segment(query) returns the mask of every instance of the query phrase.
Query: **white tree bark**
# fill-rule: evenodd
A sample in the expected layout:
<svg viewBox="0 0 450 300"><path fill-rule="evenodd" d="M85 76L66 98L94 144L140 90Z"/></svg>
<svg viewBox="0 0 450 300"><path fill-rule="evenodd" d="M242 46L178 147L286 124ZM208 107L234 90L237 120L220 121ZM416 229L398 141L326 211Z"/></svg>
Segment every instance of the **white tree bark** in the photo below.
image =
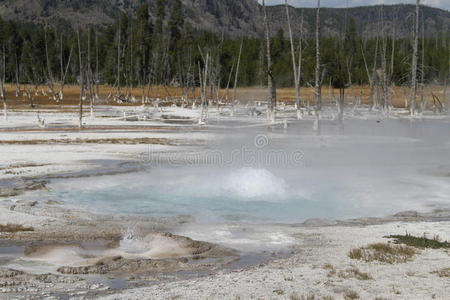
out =
<svg viewBox="0 0 450 300"><path fill-rule="evenodd" d="M208 107L207 94L208 72L210 57L209 51L206 55L206 58L204 58L204 68L203 73L200 69L201 92L201 115L199 120L199 124L202 125L206 123L207 119L207 111Z"/></svg>
<svg viewBox="0 0 450 300"><path fill-rule="evenodd" d="M320 0L317 1L316 22L316 27L315 31L316 41L316 59L315 82L315 93L316 101L315 116L316 118L314 126L314 130L320 135L321 129L321 125L320 116L322 108L321 82L321 67L320 40L321 31L320 24Z"/></svg>
<svg viewBox="0 0 450 300"><path fill-rule="evenodd" d="M421 71L420 92L421 99L420 112L421 115L426 109L427 103L425 95L425 23L423 13L422 15L422 44Z"/></svg>
<svg viewBox="0 0 450 300"><path fill-rule="evenodd" d="M321 32L320 23L320 0L317 1L316 22L316 27L315 31L316 41L316 60L315 81L315 85L316 107L316 114L320 114L320 112L322 109L321 85L321 62L320 39Z"/></svg>
<svg viewBox="0 0 450 300"><path fill-rule="evenodd" d="M266 8L265 4L265 0L261 3L263 4L264 20L265 25L266 41L266 49L268 73L268 95L269 93L268 102L268 113L267 115L269 120L273 122L275 121L275 110L277 98L276 91L276 83L273 74L273 70L271 54L270 31Z"/></svg>
<svg viewBox="0 0 450 300"><path fill-rule="evenodd" d="M381 19L380 21L381 25L382 47L382 76L381 80L382 86L382 92L383 110L386 117L390 116L389 115L389 86L388 82L387 59L387 38L385 33L384 12L384 5L382 5L381 10Z"/></svg>
<svg viewBox="0 0 450 300"><path fill-rule="evenodd" d="M119 23L118 36L117 55L117 86L116 97L120 97L121 91L120 75L121 69L121 30L120 21Z"/></svg>
<svg viewBox="0 0 450 300"><path fill-rule="evenodd" d="M411 87L410 112L411 116L414 116L416 112L417 85L417 74L418 56L419 34L419 24L420 4L420 0L416 0L416 6L415 21L414 28L413 51L412 66L411 83Z"/></svg>
<svg viewBox="0 0 450 300"><path fill-rule="evenodd" d="M237 88L239 73L241 59L243 44L243 38L241 41L238 58L237 62L235 75L234 82L233 93L232 104L232 108L231 115L234 116L235 108L235 103L237 99Z"/></svg>
<svg viewBox="0 0 450 300"><path fill-rule="evenodd" d="M301 118L300 89L299 78L300 74L299 73L300 69L298 68L297 63L294 43L292 30L290 17L289 10L288 0L285 0L286 13L289 32L291 51L293 70L294 77L295 93L296 98L295 99L295 104L297 112L297 118L299 119ZM301 52L301 42L300 43L300 54ZM301 41L301 37L300 36L300 41ZM299 64L301 63L300 61Z"/></svg>
<svg viewBox="0 0 450 300"><path fill-rule="evenodd" d="M450 114L450 98L448 94L449 94L448 90L448 86L450 79L450 40L448 46L449 47L448 54L448 69L447 78L445 81L445 98L444 100L447 105L447 114Z"/></svg>
<svg viewBox="0 0 450 300"><path fill-rule="evenodd" d="M84 72L82 58L82 54L80 36L80 32L78 28L77 30L77 38L78 46L79 58L80 78L80 90L79 111L79 128L81 129L83 126L83 109L84 89Z"/></svg>
<svg viewBox="0 0 450 300"><path fill-rule="evenodd" d="M0 97L2 100L3 104L3 108L4 120L7 121L8 117L7 100L7 96L5 88L6 70L6 55L5 48L3 45L2 51L2 55L0 63Z"/></svg>

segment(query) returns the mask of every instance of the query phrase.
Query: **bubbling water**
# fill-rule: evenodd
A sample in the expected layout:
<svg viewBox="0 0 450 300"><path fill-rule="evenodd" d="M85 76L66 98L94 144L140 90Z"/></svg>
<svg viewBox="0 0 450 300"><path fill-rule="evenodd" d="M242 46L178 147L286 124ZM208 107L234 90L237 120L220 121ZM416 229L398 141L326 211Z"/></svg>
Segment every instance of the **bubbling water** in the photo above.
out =
<svg viewBox="0 0 450 300"><path fill-rule="evenodd" d="M185 247L182 243L170 237L159 234L149 234L143 237L138 236L133 229L128 229L124 235L117 250L117 252L124 256L132 256L139 257L156 259L187 256L191 254L190 249Z"/></svg>
<svg viewBox="0 0 450 300"><path fill-rule="evenodd" d="M266 169L246 168L240 168L242 169L235 170L226 175L223 180L222 189L223 192L240 201L269 201L278 202L287 198L290 189L284 179L277 177L272 173Z"/></svg>

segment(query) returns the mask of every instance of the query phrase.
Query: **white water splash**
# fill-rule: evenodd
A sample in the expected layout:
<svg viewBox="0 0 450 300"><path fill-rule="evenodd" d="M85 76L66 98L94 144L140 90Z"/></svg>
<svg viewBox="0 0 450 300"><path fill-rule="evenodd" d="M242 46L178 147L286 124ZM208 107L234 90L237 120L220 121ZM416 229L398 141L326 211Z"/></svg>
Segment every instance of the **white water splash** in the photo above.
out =
<svg viewBox="0 0 450 300"><path fill-rule="evenodd" d="M289 188L285 181L281 178L277 177L266 169L242 168L241 169L235 170L226 175L223 180L222 190L227 194L239 200L246 201L261 201L261 200L273 202L279 202L287 197Z"/></svg>

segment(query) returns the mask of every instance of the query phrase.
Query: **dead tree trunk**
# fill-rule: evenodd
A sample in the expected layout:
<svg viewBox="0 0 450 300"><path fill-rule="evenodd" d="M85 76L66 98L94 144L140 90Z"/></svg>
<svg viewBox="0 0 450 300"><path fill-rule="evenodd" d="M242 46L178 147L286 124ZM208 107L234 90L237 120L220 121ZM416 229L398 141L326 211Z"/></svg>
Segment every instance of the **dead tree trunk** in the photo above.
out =
<svg viewBox="0 0 450 300"><path fill-rule="evenodd" d="M320 35L321 37L320 30L320 0L317 1L316 22L315 36L316 38L316 59L315 82L315 88L316 106L315 111L316 109L316 119L314 128L319 134L321 130L320 115L322 108L321 82L321 68L320 63L321 65L320 42Z"/></svg>
<svg viewBox="0 0 450 300"><path fill-rule="evenodd" d="M397 32L396 31L397 22L397 18L396 14L393 18L392 34L391 57L391 62L389 76L389 81L390 89L393 90L394 82L393 78L394 78L395 59L396 39Z"/></svg>
<svg viewBox="0 0 450 300"><path fill-rule="evenodd" d="M338 115L337 117L339 124L342 124L344 119L344 113L345 93L345 89L346 88L342 87L339 90L340 94L339 92L338 109Z"/></svg>
<svg viewBox="0 0 450 300"><path fill-rule="evenodd" d="M8 118L7 103L7 96L5 88L6 68L6 55L5 48L3 45L2 51L2 55L0 63L1 68L0 69L0 97L2 98L4 115L4 119L6 122Z"/></svg>
<svg viewBox="0 0 450 300"><path fill-rule="evenodd" d="M95 38L96 56L96 62L95 87L95 100L99 100L99 88L100 90L99 83L100 85L99 78L99 57L98 38L98 33L96 29L95 34Z"/></svg>
<svg viewBox="0 0 450 300"><path fill-rule="evenodd" d="M388 80L387 61L387 38L385 33L384 12L384 5L382 5L381 10L381 15L380 17L382 41L382 74L381 83L382 93L383 109L385 116L389 116L389 88Z"/></svg>
<svg viewBox="0 0 450 300"><path fill-rule="evenodd" d="M299 55L298 59L297 80L298 93L299 97L298 96L297 111L297 118L301 117L302 113L300 108L302 104L301 97L301 86L300 86L302 70L303 58L303 34L304 18L303 11L302 9L301 18L300 32L299 43Z"/></svg>
<svg viewBox="0 0 450 300"><path fill-rule="evenodd" d="M235 108L235 103L237 99L237 88L238 80L240 65L241 58L243 45L243 38L241 41L239 52L236 69L234 83L233 91L232 106L231 115L234 116Z"/></svg>
<svg viewBox="0 0 450 300"><path fill-rule="evenodd" d="M422 44L421 71L420 92L421 101L420 110L421 115L426 109L427 103L425 95L425 23L423 13L422 15Z"/></svg>
<svg viewBox="0 0 450 300"><path fill-rule="evenodd" d="M203 125L206 124L207 118L207 111L208 107L207 94L208 74L209 70L208 71L209 66L210 56L209 51L204 58L203 56L204 66L203 72L200 67L199 65L199 74L201 85L201 115L199 121L199 125Z"/></svg>
<svg viewBox="0 0 450 300"><path fill-rule="evenodd" d="M297 117L299 120L301 116L300 99L299 77L300 76L296 58L294 43L290 17L288 1L286 0L285 1L286 13L288 25L289 34L291 50L292 61L294 78L295 92L295 105L297 112ZM300 43L300 53L301 51L301 42ZM301 41L301 37L300 40Z"/></svg>
<svg viewBox="0 0 450 300"><path fill-rule="evenodd" d="M48 83L48 87L50 91L51 95L51 96L55 101L57 100L55 91L54 90L53 76L52 72L51 65L49 57L48 45L47 34L47 30L45 26L44 31L45 48L46 60L47 69Z"/></svg>
<svg viewBox="0 0 450 300"><path fill-rule="evenodd" d="M84 71L82 58L82 54L80 36L80 32L78 28L77 30L77 38L78 46L79 58L80 78L80 88L79 109L79 128L81 129L83 126L83 109L84 89Z"/></svg>
<svg viewBox="0 0 450 300"><path fill-rule="evenodd" d="M117 55L117 88L115 97L117 102L118 97L120 99L121 89L120 75L121 69L120 71L121 65L121 27L119 22L118 36Z"/></svg>
<svg viewBox="0 0 450 300"><path fill-rule="evenodd" d="M379 108L379 104L376 86L377 84L377 73L379 44L379 38L377 37L375 50L374 57L374 61L371 78L372 77L371 95L372 101L372 108L370 109Z"/></svg>
<svg viewBox="0 0 450 300"><path fill-rule="evenodd" d="M62 68L63 73L61 75L61 79L59 96L59 100L62 101L63 101L64 97L64 93L65 83L69 69L72 57L73 51L73 46L72 46L69 54L69 58L66 65L65 70ZM63 66L63 62L61 58L61 66Z"/></svg>
<svg viewBox="0 0 450 300"><path fill-rule="evenodd" d="M450 40L447 47L449 48L448 51L448 70L447 77L445 81L445 94L446 96L444 100L447 105L447 114L450 114L450 98L448 94L449 92L447 91L449 82L450 80Z"/></svg>
<svg viewBox="0 0 450 300"><path fill-rule="evenodd" d="M273 74L273 70L271 54L270 30L270 28L265 4L265 0L263 0L263 7L264 17L265 29L266 47L268 80L268 95L269 93L268 102L268 111L267 116L270 121L275 122L275 110L277 98L276 91L276 83Z"/></svg>
<svg viewBox="0 0 450 300"><path fill-rule="evenodd" d="M86 79L87 85L87 89L89 94L90 114L90 119L94 119L94 100L95 102L94 93L94 78L91 65L91 31L89 27L88 32L88 40L87 57L88 55L87 62L87 81Z"/></svg>
<svg viewBox="0 0 450 300"><path fill-rule="evenodd" d="M411 82L411 88L410 111L411 116L414 116L416 112L416 108L417 86L417 70L418 60L419 28L420 1L421 0L416 0L415 26L414 30L413 51L412 63Z"/></svg>
<svg viewBox="0 0 450 300"><path fill-rule="evenodd" d="M232 64L228 79L224 94L223 93L222 100L225 99L226 103L228 103L229 97L229 89L231 82L234 71L234 67L235 65L233 61L233 64Z"/></svg>
<svg viewBox="0 0 450 300"><path fill-rule="evenodd" d="M17 48L15 51L15 85L16 83L15 90L15 94L16 98L19 97L20 92L19 79L19 65L17 53Z"/></svg>
<svg viewBox="0 0 450 300"><path fill-rule="evenodd" d="M320 0L318 0L316 15L316 27L315 31L316 41L316 59L315 82L315 86L316 106L316 112L318 113L320 112L322 108L321 85L321 62L320 39Z"/></svg>

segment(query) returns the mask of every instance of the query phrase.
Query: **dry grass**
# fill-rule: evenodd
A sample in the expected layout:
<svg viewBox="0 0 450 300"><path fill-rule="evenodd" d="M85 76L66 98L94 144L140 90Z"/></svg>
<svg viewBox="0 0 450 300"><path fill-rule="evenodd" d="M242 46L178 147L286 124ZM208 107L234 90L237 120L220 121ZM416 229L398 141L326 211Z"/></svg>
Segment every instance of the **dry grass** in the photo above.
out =
<svg viewBox="0 0 450 300"><path fill-rule="evenodd" d="M329 264L325 264L322 268L329 271L327 275L327 277L331 277L336 276L346 279L353 278L360 280L372 280L373 278L367 273L362 272L357 268L353 266L345 270L341 271L338 272L333 265Z"/></svg>
<svg viewBox="0 0 450 300"><path fill-rule="evenodd" d="M353 268L349 268L344 271L340 271L338 274L339 277L344 279L353 278L360 280L372 280L373 278L367 273L362 272L358 269L355 267L351 267Z"/></svg>
<svg viewBox="0 0 450 300"><path fill-rule="evenodd" d="M82 139L78 138L76 139L59 139L37 140L18 140L0 141L0 144L9 145L37 145L46 144L44 145L53 144L124 144L128 145L141 144L168 145L172 145L171 144L170 140L163 138L122 138L100 139Z"/></svg>
<svg viewBox="0 0 450 300"><path fill-rule="evenodd" d="M280 289L277 289L273 291L275 294L280 295L280 296L285 294L284 290Z"/></svg>
<svg viewBox="0 0 450 300"><path fill-rule="evenodd" d="M64 100L59 104L49 97L42 94L42 90L47 91L47 87L39 86L37 90L32 86L33 103L40 108L61 108L68 105L77 105L79 102L79 86L66 86L65 91ZM237 98L242 100L249 101L255 100L260 101L264 101L267 96L267 89L264 87L245 87L237 89ZM153 86L150 90L150 97L163 99L168 98L172 99L176 98L180 99L183 93L182 89L178 87ZM362 103L369 104L370 86L355 86L346 90L346 101L349 105L354 102L356 98L360 98ZM19 97L14 96L15 87L11 85L6 85L7 95L9 102L9 106L13 108L30 108L29 100L20 93ZM393 105L397 107L405 107L405 104L410 94L410 89L403 87L394 87L392 101ZM292 88L279 88L277 92L278 99L283 102L290 103L294 103L295 99L295 90ZM432 104L431 91L443 101L443 87L439 86L428 86L426 89L426 97L430 105ZM325 103L330 101L339 95L339 91L328 86L323 86L323 98ZM303 87L301 90L302 99L310 104L314 103L314 89L309 87ZM100 87L100 94L101 104L108 103L107 98L111 91L111 86L104 85ZM142 88L135 88L130 92L136 98L137 102L135 105L140 105L140 100L142 96ZM223 88L219 93L220 99L226 99L226 92ZM199 99L199 89L196 89L195 97ZM232 90L228 90L228 96L231 96ZM120 105L111 102L109 104ZM123 105L132 105L134 104L120 104ZM189 97L193 96L189 93Z"/></svg>
<svg viewBox="0 0 450 300"><path fill-rule="evenodd" d="M382 243L375 244L371 244L365 247L357 248L351 250L348 255L351 259L362 260L366 262L378 261L391 264L398 263L404 263L412 259L417 252L414 248L408 246L398 245L394 245Z"/></svg>
<svg viewBox="0 0 450 300"><path fill-rule="evenodd" d="M349 291L344 294L344 299L346 300L350 300L359 299L360 297L358 293L354 291Z"/></svg>
<svg viewBox="0 0 450 300"><path fill-rule="evenodd" d="M328 270L329 271L327 275L327 277L332 277L336 275L337 273L337 272L334 266L328 263L323 266L324 271L325 270Z"/></svg>
<svg viewBox="0 0 450 300"><path fill-rule="evenodd" d="M29 163L26 163L22 164L12 164L4 167L0 167L0 171L15 169L27 168L31 168L47 166L49 164L41 164ZM0 143L1 145L1 140Z"/></svg>
<svg viewBox="0 0 450 300"><path fill-rule="evenodd" d="M34 231L34 228L21 225L13 224L7 224L5 225L0 225L0 232L10 233L25 232Z"/></svg>
<svg viewBox="0 0 450 300"><path fill-rule="evenodd" d="M335 299L331 296L326 296L320 297L313 294L301 295L299 295L296 293L292 294L291 294L289 298L291 300L333 300Z"/></svg>
<svg viewBox="0 0 450 300"><path fill-rule="evenodd" d="M444 268L442 269L441 269L437 271L432 272L432 274L435 274L442 278L450 278L450 268Z"/></svg>

